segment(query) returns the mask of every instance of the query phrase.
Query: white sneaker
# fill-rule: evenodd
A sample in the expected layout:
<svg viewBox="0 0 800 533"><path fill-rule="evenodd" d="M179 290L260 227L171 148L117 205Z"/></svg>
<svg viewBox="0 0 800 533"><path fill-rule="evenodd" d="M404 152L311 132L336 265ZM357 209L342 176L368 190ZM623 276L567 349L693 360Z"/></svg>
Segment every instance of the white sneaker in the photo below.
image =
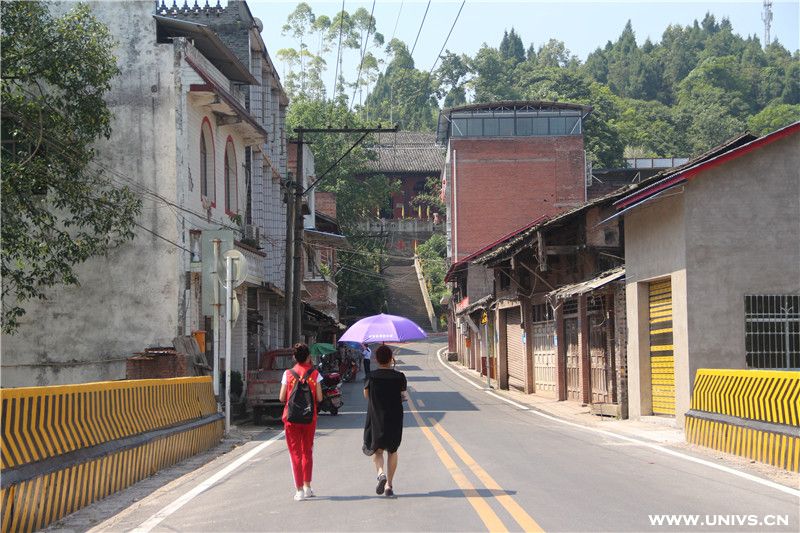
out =
<svg viewBox="0 0 800 533"><path fill-rule="evenodd" d="M313 489L310 487L304 487L303 491L304 493L304 498L311 498L315 496Z"/></svg>
<svg viewBox="0 0 800 533"><path fill-rule="evenodd" d="M303 490L297 490L294 496L294 500L297 501L302 501L305 499Z"/></svg>

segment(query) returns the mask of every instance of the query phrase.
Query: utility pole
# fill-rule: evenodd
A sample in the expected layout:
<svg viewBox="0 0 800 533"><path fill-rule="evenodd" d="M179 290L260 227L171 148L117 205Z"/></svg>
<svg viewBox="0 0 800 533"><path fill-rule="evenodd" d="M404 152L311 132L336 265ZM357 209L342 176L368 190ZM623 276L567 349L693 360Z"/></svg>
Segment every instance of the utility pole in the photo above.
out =
<svg viewBox="0 0 800 533"><path fill-rule="evenodd" d="M297 142L296 170L294 200L294 235L293 282L292 303L293 307L292 314L292 344L300 342L302 334L302 251L304 232L302 205L304 178L303 160L304 128L295 128L298 135Z"/></svg>
<svg viewBox="0 0 800 533"><path fill-rule="evenodd" d="M293 296L293 265L294 243L294 205L293 196L294 180L287 180L285 196L286 206L286 247L285 252L284 315L284 331L283 342L284 346L290 346L293 342Z"/></svg>
<svg viewBox="0 0 800 533"><path fill-rule="evenodd" d="M399 127L385 128L375 128L307 128L299 127L294 130L298 135L297 144L297 170L294 182L294 196L293 220L289 214L290 204L287 197L287 258L285 286L286 290L286 320L291 322L287 327L291 334L290 339L292 344L300 341L302 333L302 251L304 239L304 229L302 207L302 198L306 194L324 179L369 133L396 132ZM303 150L305 133L333 133L337 134L354 133L362 133L361 137L335 162L318 177L315 181L304 188L303 181ZM293 245L292 264L293 268L289 269L289 233L293 234ZM291 192L291 183L287 188Z"/></svg>

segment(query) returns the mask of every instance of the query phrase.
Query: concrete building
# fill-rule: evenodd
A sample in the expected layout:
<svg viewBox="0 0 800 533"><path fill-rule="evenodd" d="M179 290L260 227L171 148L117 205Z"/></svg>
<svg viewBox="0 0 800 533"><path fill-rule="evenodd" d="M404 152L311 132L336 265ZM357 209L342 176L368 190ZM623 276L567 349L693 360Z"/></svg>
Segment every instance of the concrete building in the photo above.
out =
<svg viewBox="0 0 800 533"><path fill-rule="evenodd" d="M644 181L615 204L624 218L628 335L629 399L631 417L656 414L674 418L678 427L683 427L697 370L703 368L728 369L797 369L800 365L800 168L800 122L759 138L744 134L678 167Z"/></svg>
<svg viewBox="0 0 800 533"><path fill-rule="evenodd" d="M213 235L223 240L223 248L237 248L249 259L246 283L237 291L242 310L253 309L259 326L248 336L248 320L239 320L233 334L233 369L245 372L249 351L282 345L280 299L283 282L282 243L285 214L279 187L286 174L286 150L283 129L287 100L260 34L261 28L243 2L230 2L226 8L206 5L195 9L166 8L151 1L91 3L95 17L108 26L118 45L115 52L121 69L107 98L114 115L111 138L97 143L97 161L118 185L127 185L143 199L135 240L78 267L79 286L58 286L49 292L47 301L32 302L17 334L3 337L2 386L46 385L125 378L125 358L149 346L170 346L176 336L211 330L212 257L208 244ZM206 347L210 353L213 341L223 342L221 334Z"/></svg>

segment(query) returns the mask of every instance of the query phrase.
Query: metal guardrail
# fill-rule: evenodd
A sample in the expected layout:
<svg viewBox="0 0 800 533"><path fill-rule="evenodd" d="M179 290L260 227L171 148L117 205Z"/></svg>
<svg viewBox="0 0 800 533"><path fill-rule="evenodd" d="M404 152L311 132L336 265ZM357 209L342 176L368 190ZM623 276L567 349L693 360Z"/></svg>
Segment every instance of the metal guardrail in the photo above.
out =
<svg viewBox="0 0 800 533"><path fill-rule="evenodd" d="M686 437L689 442L745 457L791 471L800 471L800 371L723 370L701 369L697 371L692 398L691 409L686 415Z"/></svg>
<svg viewBox="0 0 800 533"><path fill-rule="evenodd" d="M61 386L2 389L2 486L0 492L2 531L34 531L157 472L161 469L217 444L222 437L223 425L217 410L210 377L183 378L102 382Z"/></svg>

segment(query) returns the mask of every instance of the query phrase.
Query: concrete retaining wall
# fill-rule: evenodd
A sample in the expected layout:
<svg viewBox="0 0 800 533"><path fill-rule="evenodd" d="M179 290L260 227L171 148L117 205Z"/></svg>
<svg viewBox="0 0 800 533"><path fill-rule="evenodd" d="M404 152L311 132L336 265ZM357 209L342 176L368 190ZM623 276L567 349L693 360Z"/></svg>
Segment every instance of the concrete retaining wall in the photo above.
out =
<svg viewBox="0 0 800 533"><path fill-rule="evenodd" d="M0 450L2 519L2 532L36 530L190 456L216 445L222 438L223 422L217 411L210 377L102 382L61 386L2 389L2 445Z"/></svg>
<svg viewBox="0 0 800 533"><path fill-rule="evenodd" d="M690 411L686 415L686 441L745 457L795 472L800 471L800 371L721 370L699 369L696 375Z"/></svg>

